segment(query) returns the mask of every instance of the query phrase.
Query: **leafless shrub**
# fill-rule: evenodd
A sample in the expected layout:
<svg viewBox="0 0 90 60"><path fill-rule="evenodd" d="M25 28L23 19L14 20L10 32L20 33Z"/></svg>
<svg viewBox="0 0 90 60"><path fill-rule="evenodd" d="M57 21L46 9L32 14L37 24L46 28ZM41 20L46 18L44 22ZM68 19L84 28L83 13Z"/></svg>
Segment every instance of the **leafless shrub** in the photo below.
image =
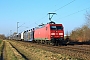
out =
<svg viewBox="0 0 90 60"><path fill-rule="evenodd" d="M83 26L72 31L70 35L71 40L76 41L83 42L90 41L90 14L88 12L85 16L86 20L86 22Z"/></svg>
<svg viewBox="0 0 90 60"><path fill-rule="evenodd" d="M0 34L0 39L5 39L5 35L4 34Z"/></svg>

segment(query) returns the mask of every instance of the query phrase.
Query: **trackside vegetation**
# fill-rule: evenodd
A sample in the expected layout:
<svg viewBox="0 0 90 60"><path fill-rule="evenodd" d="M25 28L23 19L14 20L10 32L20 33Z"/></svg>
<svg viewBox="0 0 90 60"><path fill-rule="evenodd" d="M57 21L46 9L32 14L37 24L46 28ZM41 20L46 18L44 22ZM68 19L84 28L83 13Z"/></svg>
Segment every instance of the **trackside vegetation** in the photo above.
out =
<svg viewBox="0 0 90 60"><path fill-rule="evenodd" d="M75 29L70 33L70 39L75 41L82 42L88 42L86 43L90 44L90 13L87 12L85 16L86 21L87 22L82 25L82 26Z"/></svg>
<svg viewBox="0 0 90 60"><path fill-rule="evenodd" d="M0 60L2 59L1 56L2 58L2 54L3 46L3 42L4 41L0 40Z"/></svg>

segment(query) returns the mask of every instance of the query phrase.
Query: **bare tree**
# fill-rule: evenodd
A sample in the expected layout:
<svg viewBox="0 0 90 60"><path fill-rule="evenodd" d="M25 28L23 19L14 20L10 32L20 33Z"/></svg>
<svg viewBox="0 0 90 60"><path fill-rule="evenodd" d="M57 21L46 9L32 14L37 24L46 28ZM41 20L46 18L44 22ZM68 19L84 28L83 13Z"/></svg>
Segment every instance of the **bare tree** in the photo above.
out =
<svg viewBox="0 0 90 60"><path fill-rule="evenodd" d="M86 24L90 29L90 13L86 12L85 19L86 17Z"/></svg>
<svg viewBox="0 0 90 60"><path fill-rule="evenodd" d="M87 12L85 16L86 20L86 25L85 23L82 27L78 28L71 32L70 36L72 40L79 41L79 42L83 42L90 41L90 14L88 13Z"/></svg>
<svg viewBox="0 0 90 60"><path fill-rule="evenodd" d="M88 27L89 26L84 25L80 28L78 28L73 31L72 32L70 35L71 39L75 41L83 42L88 41L90 40L90 32L89 34L90 30Z"/></svg>

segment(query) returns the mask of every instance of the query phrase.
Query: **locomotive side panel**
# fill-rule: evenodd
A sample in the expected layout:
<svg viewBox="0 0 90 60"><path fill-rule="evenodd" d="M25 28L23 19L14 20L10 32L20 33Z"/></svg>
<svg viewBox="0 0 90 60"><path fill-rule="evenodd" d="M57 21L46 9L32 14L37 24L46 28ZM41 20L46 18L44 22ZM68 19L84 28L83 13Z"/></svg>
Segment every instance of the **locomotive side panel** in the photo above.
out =
<svg viewBox="0 0 90 60"><path fill-rule="evenodd" d="M46 40L50 40L50 25L48 23L47 26L45 28L46 32L45 33L45 38Z"/></svg>
<svg viewBox="0 0 90 60"><path fill-rule="evenodd" d="M45 25L44 27L37 29L34 31L34 38L35 40L50 40L50 37L49 37L49 29L48 28L50 28L48 27L49 25ZM48 30L47 29L48 29Z"/></svg>

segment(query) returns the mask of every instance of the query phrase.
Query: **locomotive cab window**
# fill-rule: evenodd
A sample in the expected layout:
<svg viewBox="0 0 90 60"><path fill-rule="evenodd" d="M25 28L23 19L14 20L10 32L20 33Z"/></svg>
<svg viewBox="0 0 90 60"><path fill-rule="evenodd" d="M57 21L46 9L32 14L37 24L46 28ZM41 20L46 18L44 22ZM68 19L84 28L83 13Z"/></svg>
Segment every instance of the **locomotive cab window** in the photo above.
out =
<svg viewBox="0 0 90 60"><path fill-rule="evenodd" d="M50 26L50 29L53 30L63 30L63 27L61 26Z"/></svg>
<svg viewBox="0 0 90 60"><path fill-rule="evenodd" d="M52 30L56 30L56 26L50 26L51 31Z"/></svg>
<svg viewBox="0 0 90 60"><path fill-rule="evenodd" d="M61 26L57 26L57 30L63 30L63 27Z"/></svg>

